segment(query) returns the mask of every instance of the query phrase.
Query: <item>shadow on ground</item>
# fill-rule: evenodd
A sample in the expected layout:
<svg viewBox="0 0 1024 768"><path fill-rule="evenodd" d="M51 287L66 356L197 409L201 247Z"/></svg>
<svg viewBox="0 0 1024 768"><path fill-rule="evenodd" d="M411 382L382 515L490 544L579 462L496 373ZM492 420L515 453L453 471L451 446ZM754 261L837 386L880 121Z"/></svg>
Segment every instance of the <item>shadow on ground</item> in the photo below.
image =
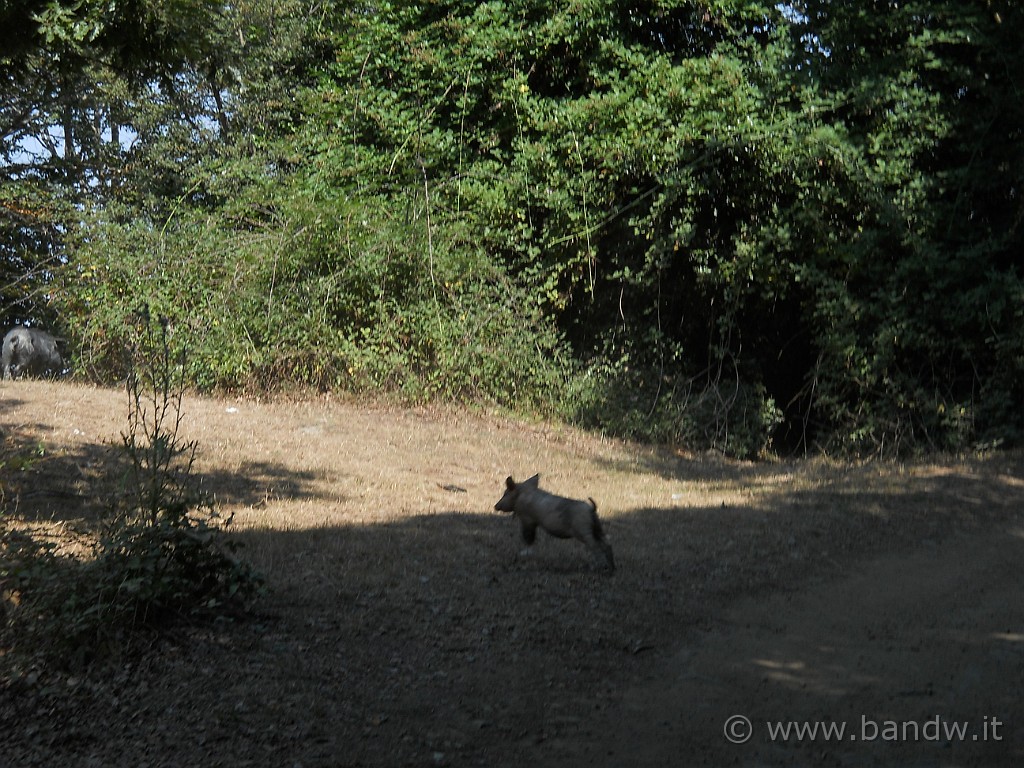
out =
<svg viewBox="0 0 1024 768"><path fill-rule="evenodd" d="M793 765L806 763L886 765L1015 765L1024 754L1021 729L1003 729L1003 740L913 740L772 743L764 732L767 718L843 718L860 727L856 712L879 721L970 721L975 727L1020 721L1019 685L1024 653L1024 627L1019 610L1001 614L998 607L1014 593L1024 542L1020 535L1021 475L997 473L939 473L904 479L902 490L877 490L856 473L839 487L778 495L750 508L637 509L607 522L620 568L612 578L594 569L582 546L544 538L531 559L519 559L516 525L503 515L442 512L385 524L293 532L249 532L240 537L276 587L264 605L267 630L258 647L275 649L281 663L260 666L265 691L294 690L294 700L274 698L278 722L305 723L313 739L301 742L303 764L328 765L343 752L355 764L515 765L525 760L547 765L658 765L684 754L690 764ZM757 739L739 747L726 741L721 728L730 709L758 719ZM302 720L311 700L322 702L322 719ZM973 585L989 597L971 596Z"/></svg>
<svg viewBox="0 0 1024 768"><path fill-rule="evenodd" d="M250 621L178 629L144 658L122 660L100 678L71 679L6 698L0 706L5 758L21 767L73 760L115 766L143 764L357 766L430 765L663 765L672 758L693 765L1016 765L1024 756L1020 691L1024 638L1020 602L1000 613L1019 585L1024 480L1019 456L985 462L904 473L874 465L816 473L806 465L730 467L721 481L758 488L747 504L633 509L605 519L619 569L613 577L596 570L580 544L542 537L532 558L520 558L517 525L505 515L444 510L380 523L295 530L234 530L242 555L265 574L270 588ZM84 443L51 456L14 433L5 435L7 460L1 474L8 509L34 519L87 520L113 487L109 446ZM745 746L726 742L721 721L734 708L756 720L822 717L924 718L931 701L938 716L983 723L986 714L1008 724L1003 740L902 743L895 753L885 741L772 743L761 728ZM268 463L196 477L226 508L274 504L276 499L325 499L315 476ZM697 468L670 462L657 471L688 475ZM809 475L805 482L775 482L779 471Z"/></svg>
<svg viewBox="0 0 1024 768"><path fill-rule="evenodd" d="M129 463L122 445L85 442L51 451L45 443L30 437L38 427L30 426L3 434L4 445L0 467L0 486L3 508L6 512L28 520L88 524L105 514L124 490ZM192 469L189 481L198 491L209 494L218 506L250 506L264 505L276 499L315 499L323 497L313 472L298 472L291 468L270 462L251 462L239 471ZM335 493L330 498L339 500Z"/></svg>

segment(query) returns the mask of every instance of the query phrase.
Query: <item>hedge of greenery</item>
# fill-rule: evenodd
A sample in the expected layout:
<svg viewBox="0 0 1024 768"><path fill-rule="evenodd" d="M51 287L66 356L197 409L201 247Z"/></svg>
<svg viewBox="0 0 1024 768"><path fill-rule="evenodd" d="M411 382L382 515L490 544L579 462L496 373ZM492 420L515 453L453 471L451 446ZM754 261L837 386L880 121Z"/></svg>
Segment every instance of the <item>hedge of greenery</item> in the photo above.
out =
<svg viewBox="0 0 1024 768"><path fill-rule="evenodd" d="M46 306L61 322L81 370L104 380L124 375L120 352L130 313L143 301L166 314L190 341L192 382L203 388L259 388L298 384L360 392L385 390L415 400L482 400L635 437L715 447L738 456L801 447L876 453L972 449L1018 442L1024 422L1024 284L1021 279L1024 20L1011 2L758 3L745 0L549 1L378 3L257 2L232 7L176 1L174 23L118 26L135 41L162 40L148 59L99 35L75 37L76 23L115 24L98 3L55 3L69 14L41 17L44 31L4 61L24 90L42 85L22 59L56 57L81 79L81 116L118 129L118 144L79 130L79 164L48 181L61 227L39 228L18 253L64 254L60 268L44 270ZM150 0L141 4L157 20L168 4ZM13 182L40 184L23 172Z"/></svg>

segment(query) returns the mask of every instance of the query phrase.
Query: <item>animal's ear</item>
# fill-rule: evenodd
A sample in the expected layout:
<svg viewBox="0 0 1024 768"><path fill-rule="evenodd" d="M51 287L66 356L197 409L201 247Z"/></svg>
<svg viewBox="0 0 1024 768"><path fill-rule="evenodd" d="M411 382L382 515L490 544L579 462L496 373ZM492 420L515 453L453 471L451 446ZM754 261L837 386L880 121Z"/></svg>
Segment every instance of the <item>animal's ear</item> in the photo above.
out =
<svg viewBox="0 0 1024 768"><path fill-rule="evenodd" d="M516 484L512 477L513 476L508 476L505 481L507 489L511 491L516 487Z"/></svg>
<svg viewBox="0 0 1024 768"><path fill-rule="evenodd" d="M538 473L526 480L521 484L536 489L539 485L539 479L540 475Z"/></svg>

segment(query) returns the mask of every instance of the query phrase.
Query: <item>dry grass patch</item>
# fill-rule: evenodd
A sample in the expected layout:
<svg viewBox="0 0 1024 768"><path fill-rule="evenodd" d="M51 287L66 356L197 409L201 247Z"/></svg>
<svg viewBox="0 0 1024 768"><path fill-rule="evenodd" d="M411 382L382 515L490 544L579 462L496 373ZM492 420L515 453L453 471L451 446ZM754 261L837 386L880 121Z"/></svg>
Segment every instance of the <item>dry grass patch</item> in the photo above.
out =
<svg viewBox="0 0 1024 768"><path fill-rule="evenodd" d="M638 680L706 628L735 600L796 590L838 576L860 559L1019 519L1024 497L1020 456L902 466L869 463L855 466L823 460L750 464L610 441L563 427L521 424L503 417L441 409L407 410L323 399L299 403L199 398L186 398L184 435L199 442L196 476L234 522L229 532L245 545L241 553L265 575L270 590L250 622L191 630L166 642L159 654L126 663L126 672L58 697L37 695L0 709L0 724L20 765L51 764L87 754L105 765L132 765L169 749L182 764L425 765L517 765L540 742L594 737L589 725L609 713L625 684ZM22 382L0 388L0 424L11 451L42 444L47 460L3 476L7 513L22 523L85 526L106 492L96 469L123 426L124 394L80 385ZM518 525L493 509L508 474L520 479L540 471L544 488L569 497L595 497L619 567L613 578L598 572L581 544L540 537L532 560L519 559ZM73 739L54 724L71 719L79 723ZM36 705L52 713L45 721L33 720Z"/></svg>

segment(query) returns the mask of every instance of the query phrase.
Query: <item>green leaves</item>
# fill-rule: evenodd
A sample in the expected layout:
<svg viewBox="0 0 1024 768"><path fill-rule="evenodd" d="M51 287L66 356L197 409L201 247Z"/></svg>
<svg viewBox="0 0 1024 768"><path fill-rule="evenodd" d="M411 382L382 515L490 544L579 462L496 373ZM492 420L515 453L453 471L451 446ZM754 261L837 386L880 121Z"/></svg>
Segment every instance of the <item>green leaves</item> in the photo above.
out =
<svg viewBox="0 0 1024 768"><path fill-rule="evenodd" d="M623 431L663 439L698 440L749 455L767 447L782 415L803 441L866 451L919 446L963 447L1020 432L1022 418L1005 405L1019 400L1021 327L1012 310L1019 291L1023 108L1014 76L1023 49L1017 9L937 0L859 5L812 1L784 7L741 0L552 3L547 0L304 5L259 2L229 7L151 1L128 39L167 42L152 63L170 66L170 78L139 64L136 79L89 93L111 109L87 107L70 127L131 125L138 139L130 152L81 139L81 159L106 170L76 192L97 205L96 220L71 205L74 243L52 295L95 373L110 376L129 297L146 296L195 337L192 375L201 386L269 386L283 381L356 390L386 388L417 399L477 397L589 419L650 381L649 399L616 421ZM102 51L106 74L81 79L106 83L136 54L116 58L88 18L110 30L127 23L119 9L90 3L46 5L53 43ZM175 39L198 24L205 25L195 47ZM511 362L526 375L510 380L501 366Z"/></svg>

